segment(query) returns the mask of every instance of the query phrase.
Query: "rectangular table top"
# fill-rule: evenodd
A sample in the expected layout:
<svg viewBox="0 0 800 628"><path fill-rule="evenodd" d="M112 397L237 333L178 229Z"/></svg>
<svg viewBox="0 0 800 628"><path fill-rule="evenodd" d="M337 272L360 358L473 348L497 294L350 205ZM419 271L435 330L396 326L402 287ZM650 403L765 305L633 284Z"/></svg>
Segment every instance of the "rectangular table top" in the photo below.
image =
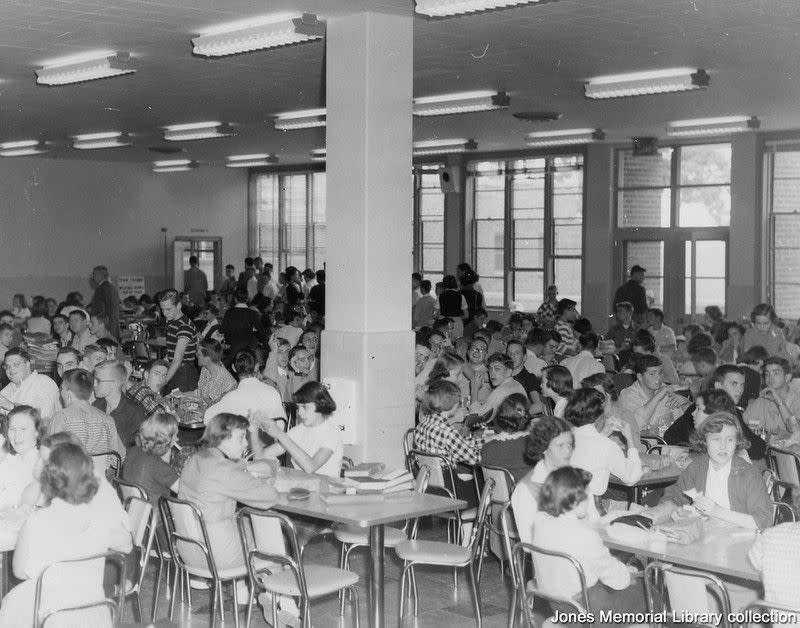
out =
<svg viewBox="0 0 800 628"><path fill-rule="evenodd" d="M403 495L387 495L383 501L360 503L334 503L326 504L321 498L319 493L312 493L308 499L297 501L289 501L286 494L280 494L278 503L272 507L276 510L364 528L376 525L391 523L428 515L458 510L467 506L466 502L439 496L425 494Z"/></svg>
<svg viewBox="0 0 800 628"><path fill-rule="evenodd" d="M686 545L667 543L665 551L663 545L659 548L652 548L646 539L642 538L641 542L623 541L610 538L606 529L599 531L607 547L662 561L721 575L733 577L753 582L761 582L761 574L752 566L747 555L757 536L756 531L705 521L704 526L704 536L697 541Z"/></svg>

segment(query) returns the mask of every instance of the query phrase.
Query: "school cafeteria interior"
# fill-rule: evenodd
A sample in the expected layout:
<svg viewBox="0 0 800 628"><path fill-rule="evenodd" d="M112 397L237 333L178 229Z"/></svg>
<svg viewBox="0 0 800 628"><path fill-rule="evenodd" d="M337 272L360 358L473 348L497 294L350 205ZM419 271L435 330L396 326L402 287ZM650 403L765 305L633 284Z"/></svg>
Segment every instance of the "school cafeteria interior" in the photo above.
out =
<svg viewBox="0 0 800 628"><path fill-rule="evenodd" d="M800 217L800 4L784 0L38 0L0 4L0 595L0 626L447 626L708 625L729 627L794 624L800 616Z"/></svg>

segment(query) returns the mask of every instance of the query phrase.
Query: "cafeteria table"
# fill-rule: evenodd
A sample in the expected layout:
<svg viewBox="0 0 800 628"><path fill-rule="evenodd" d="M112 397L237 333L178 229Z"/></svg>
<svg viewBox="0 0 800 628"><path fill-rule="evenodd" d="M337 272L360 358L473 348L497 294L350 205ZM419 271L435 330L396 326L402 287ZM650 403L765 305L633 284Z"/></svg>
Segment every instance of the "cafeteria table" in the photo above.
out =
<svg viewBox="0 0 800 628"><path fill-rule="evenodd" d="M361 503L326 503L317 491L306 500L298 501L289 501L286 494L281 494L278 502L273 508L279 511L300 515L361 528L369 528L370 563L369 578L369 625L373 628L384 628L384 525L424 516L463 509L468 505L464 501L426 494L414 494L408 493L393 495L388 495L381 501Z"/></svg>
<svg viewBox="0 0 800 628"><path fill-rule="evenodd" d="M623 540L611 538L607 529L602 529L600 533L607 548L628 552L652 559L696 569L715 574L760 583L761 575L751 564L748 558L748 552L757 537L756 531L733 526L720 522L707 520L702 524L704 529L703 536L697 541L684 545L669 542L662 546L651 545L646 535L638 535L638 540Z"/></svg>
<svg viewBox="0 0 800 628"><path fill-rule="evenodd" d="M625 491L628 505L632 503L640 504L645 495L651 490L668 486L676 482L682 470L674 461L667 467L645 473L636 483L626 483L612 474L609 479L609 488ZM648 462L661 461L662 457L656 454L641 454L642 466L648 466Z"/></svg>

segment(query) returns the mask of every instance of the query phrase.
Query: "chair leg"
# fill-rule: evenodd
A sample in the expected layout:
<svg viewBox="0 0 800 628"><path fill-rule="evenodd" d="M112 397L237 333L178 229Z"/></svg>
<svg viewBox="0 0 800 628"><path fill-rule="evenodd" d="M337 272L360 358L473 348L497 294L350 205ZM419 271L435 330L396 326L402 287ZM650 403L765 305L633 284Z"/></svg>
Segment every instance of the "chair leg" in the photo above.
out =
<svg viewBox="0 0 800 628"><path fill-rule="evenodd" d="M180 571L176 565L174 570L172 588L172 598L170 602L169 619L173 622L177 595L179 577Z"/></svg>
<svg viewBox="0 0 800 628"><path fill-rule="evenodd" d="M416 621L418 614L418 592L415 575L415 568L412 564L409 574L411 584L410 588L412 592L413 606L413 616Z"/></svg>
<svg viewBox="0 0 800 628"><path fill-rule="evenodd" d="M252 618L252 614L255 597L255 591L256 587L252 581L249 588L248 602L246 616L246 628L250 628Z"/></svg>
<svg viewBox="0 0 800 628"><path fill-rule="evenodd" d="M340 547L340 552L339 569L345 569L346 557L346 549L347 545L343 542ZM338 593L340 608L340 617L343 617L344 613L345 601L344 594L344 590L340 590Z"/></svg>
<svg viewBox="0 0 800 628"><path fill-rule="evenodd" d="M219 597L219 611L220 621L221 625L224 625L225 612L224 603L223 590L222 583L218 581L217 585L217 589Z"/></svg>
<svg viewBox="0 0 800 628"><path fill-rule="evenodd" d="M401 628L403 619L406 599L406 593L405 589L409 564L406 562L401 573L400 584L399 609L398 620L398 626Z"/></svg>
<svg viewBox="0 0 800 628"><path fill-rule="evenodd" d="M273 593L271 596L271 605L273 624L273 628L278 628L278 622L277 599L277 595Z"/></svg>
<svg viewBox="0 0 800 628"><path fill-rule="evenodd" d="M138 589L133 595L133 600L132 604L133 608L134 621L138 623L142 623L142 610L141 597Z"/></svg>
<svg viewBox="0 0 800 628"><path fill-rule="evenodd" d="M151 620L156 621L159 595L164 565L163 559L160 559L153 592L153 600L152 609ZM169 589L168 585L166 589Z"/></svg>
<svg viewBox="0 0 800 628"><path fill-rule="evenodd" d="M359 617L359 611L360 607L358 593L357 587L353 586L348 588L350 595L352 611L353 618L354 620L355 628L360 628Z"/></svg>
<svg viewBox="0 0 800 628"><path fill-rule="evenodd" d="M478 587L478 583L474 569L470 564L467 568L470 585L472 601L476 618L476 624L477 628L482 628L481 603L480 596L480 592Z"/></svg>
<svg viewBox="0 0 800 628"><path fill-rule="evenodd" d="M239 628L239 604L237 588L237 581L232 579L231 583L233 596L233 612L234 624L235 628Z"/></svg>
<svg viewBox="0 0 800 628"><path fill-rule="evenodd" d="M507 628L515 628L517 615L517 599L516 580L511 592L511 598L508 615L508 619ZM513 570L513 564L512 567Z"/></svg>
<svg viewBox="0 0 800 628"><path fill-rule="evenodd" d="M213 628L216 624L217 609L219 590L219 584L216 580L210 590L211 597L210 618L210 624L211 628Z"/></svg>

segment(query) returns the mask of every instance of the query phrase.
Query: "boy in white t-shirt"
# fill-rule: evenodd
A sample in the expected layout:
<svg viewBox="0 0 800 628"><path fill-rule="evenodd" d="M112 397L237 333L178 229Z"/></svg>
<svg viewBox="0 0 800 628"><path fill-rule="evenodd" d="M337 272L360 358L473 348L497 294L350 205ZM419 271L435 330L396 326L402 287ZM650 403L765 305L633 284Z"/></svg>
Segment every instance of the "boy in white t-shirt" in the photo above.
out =
<svg viewBox="0 0 800 628"><path fill-rule="evenodd" d="M305 383L295 394L293 399L297 404L297 415L300 423L285 433L281 425L273 421L263 421L262 428L276 442L261 452L254 452L256 458L276 458L286 452L291 456L293 467L309 473L315 473L336 477L340 475L343 452L343 444L341 434L337 426L329 418L336 409L336 404L326 389L318 381Z"/></svg>
<svg viewBox="0 0 800 628"><path fill-rule="evenodd" d="M674 331L669 327L664 324L664 314L662 310L655 308L650 308L646 314L646 326L653 336L656 342L657 347L662 354L672 357L675 353L677 349L676 338Z"/></svg>

